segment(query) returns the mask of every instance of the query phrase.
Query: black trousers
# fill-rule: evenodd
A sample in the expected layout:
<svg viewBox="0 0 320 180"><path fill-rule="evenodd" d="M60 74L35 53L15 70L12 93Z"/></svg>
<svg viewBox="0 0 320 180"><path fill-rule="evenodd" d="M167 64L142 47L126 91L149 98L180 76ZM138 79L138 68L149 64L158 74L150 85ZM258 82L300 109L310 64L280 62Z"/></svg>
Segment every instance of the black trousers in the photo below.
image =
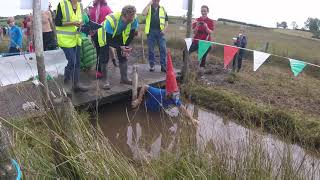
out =
<svg viewBox="0 0 320 180"><path fill-rule="evenodd" d="M244 53L244 50L242 49L240 49L238 54L236 54L233 60L233 68L235 71L237 67L238 72L240 70L242 66L242 62Z"/></svg>
<svg viewBox="0 0 320 180"><path fill-rule="evenodd" d="M98 37L97 33L95 33L92 38L94 46L95 46L97 57L96 67L96 71L101 72L102 61L103 62L109 63L108 62L109 56L109 52L106 53L105 50L106 50L106 46L102 47L100 47L98 41ZM107 50L109 51L109 46Z"/></svg>
<svg viewBox="0 0 320 180"><path fill-rule="evenodd" d="M206 61L207 56L211 49L211 46L206 52L202 58L201 62L200 67L205 67ZM194 41L190 47L189 51L189 55L190 54L198 50L198 44L195 44Z"/></svg>
<svg viewBox="0 0 320 180"><path fill-rule="evenodd" d="M43 32L43 45L44 51L53 50L57 49L57 42L54 34L52 30L51 32Z"/></svg>

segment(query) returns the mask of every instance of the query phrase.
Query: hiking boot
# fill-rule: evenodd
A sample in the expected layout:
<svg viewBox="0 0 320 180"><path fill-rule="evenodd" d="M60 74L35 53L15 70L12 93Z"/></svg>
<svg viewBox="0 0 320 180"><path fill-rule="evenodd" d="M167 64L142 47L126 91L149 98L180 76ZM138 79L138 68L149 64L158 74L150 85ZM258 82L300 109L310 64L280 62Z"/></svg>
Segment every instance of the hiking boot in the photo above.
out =
<svg viewBox="0 0 320 180"><path fill-rule="evenodd" d="M150 67L149 71L152 72L156 71L155 70L155 67L154 66L150 66Z"/></svg>

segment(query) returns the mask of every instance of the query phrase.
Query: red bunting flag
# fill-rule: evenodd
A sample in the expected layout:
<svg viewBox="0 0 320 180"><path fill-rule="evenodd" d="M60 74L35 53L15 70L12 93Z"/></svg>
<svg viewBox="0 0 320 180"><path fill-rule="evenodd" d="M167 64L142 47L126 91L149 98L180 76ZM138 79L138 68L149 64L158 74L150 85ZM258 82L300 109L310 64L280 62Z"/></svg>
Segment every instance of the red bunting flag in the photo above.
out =
<svg viewBox="0 0 320 180"><path fill-rule="evenodd" d="M178 92L179 90L176 79L176 77L174 69L172 62L170 49L167 49L167 62L166 83L166 93L169 94L174 92Z"/></svg>
<svg viewBox="0 0 320 180"><path fill-rule="evenodd" d="M226 68L230 63L233 59L236 53L238 52L239 48L228 46L224 46L224 68Z"/></svg>

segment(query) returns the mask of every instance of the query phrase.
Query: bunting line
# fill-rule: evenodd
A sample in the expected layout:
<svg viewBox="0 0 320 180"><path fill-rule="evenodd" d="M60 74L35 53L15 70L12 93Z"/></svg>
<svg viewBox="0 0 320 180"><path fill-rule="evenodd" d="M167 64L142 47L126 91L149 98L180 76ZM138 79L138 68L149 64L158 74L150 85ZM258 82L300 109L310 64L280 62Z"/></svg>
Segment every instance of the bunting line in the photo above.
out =
<svg viewBox="0 0 320 180"><path fill-rule="evenodd" d="M210 42L210 43L218 45L225 46L233 47L249 51L253 52L258 50L255 50L244 48L239 47L231 45L221 43L210 41L209 41L198 39L192 38L195 40ZM288 59L288 62L291 58L292 60L292 58L282 56L268 53L269 54L273 56L281 58ZM304 62L308 65L320 68L320 65L315 64L303 61Z"/></svg>

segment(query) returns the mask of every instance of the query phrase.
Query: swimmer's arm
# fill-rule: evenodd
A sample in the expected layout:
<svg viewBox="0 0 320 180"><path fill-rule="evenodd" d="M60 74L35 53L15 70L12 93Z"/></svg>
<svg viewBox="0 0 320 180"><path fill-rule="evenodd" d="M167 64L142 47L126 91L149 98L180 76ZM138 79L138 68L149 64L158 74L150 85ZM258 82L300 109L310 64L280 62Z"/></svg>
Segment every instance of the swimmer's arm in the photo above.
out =
<svg viewBox="0 0 320 180"><path fill-rule="evenodd" d="M193 117L190 111L188 111L186 107L184 105L180 105L180 107L179 107L183 115L184 115L188 118L194 123L198 123L198 120L194 118Z"/></svg>
<svg viewBox="0 0 320 180"><path fill-rule="evenodd" d="M149 87L148 85L143 85L140 90L139 93L138 98L135 100L133 100L131 106L132 104L132 108L135 108L141 103L146 92Z"/></svg>

